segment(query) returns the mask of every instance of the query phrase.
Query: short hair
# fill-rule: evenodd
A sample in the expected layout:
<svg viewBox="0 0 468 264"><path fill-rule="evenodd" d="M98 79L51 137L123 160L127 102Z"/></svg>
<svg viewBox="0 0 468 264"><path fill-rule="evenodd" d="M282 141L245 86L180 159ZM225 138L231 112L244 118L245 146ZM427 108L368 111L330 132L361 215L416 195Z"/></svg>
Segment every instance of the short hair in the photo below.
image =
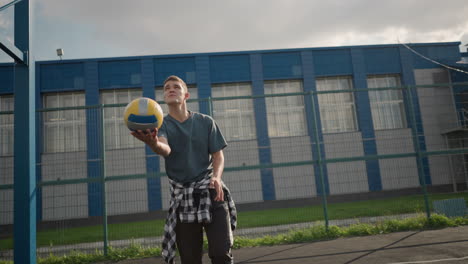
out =
<svg viewBox="0 0 468 264"><path fill-rule="evenodd" d="M170 75L172 76L167 77L163 84L163 89L165 85L168 81L177 81L181 83L183 88L185 88L185 91L188 92L188 89L186 83L185 84L184 80L179 77L175 75Z"/></svg>

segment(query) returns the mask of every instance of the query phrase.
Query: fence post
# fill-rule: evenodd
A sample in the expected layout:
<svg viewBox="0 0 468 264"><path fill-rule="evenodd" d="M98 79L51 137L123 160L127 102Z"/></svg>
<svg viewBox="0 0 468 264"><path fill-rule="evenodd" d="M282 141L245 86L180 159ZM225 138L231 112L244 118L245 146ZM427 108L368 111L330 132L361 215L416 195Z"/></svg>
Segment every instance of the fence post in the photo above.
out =
<svg viewBox="0 0 468 264"><path fill-rule="evenodd" d="M102 207L103 227L104 251L104 255L108 256L108 230L107 218L106 195L106 185L105 178L106 174L105 163L105 131L104 110L104 106L102 103L100 106L101 128L101 174L102 190Z"/></svg>
<svg viewBox="0 0 468 264"><path fill-rule="evenodd" d="M209 116L213 116L213 106L212 97L210 96L207 98L208 102L207 100L208 106L208 114Z"/></svg>
<svg viewBox="0 0 468 264"><path fill-rule="evenodd" d="M423 160L422 154L420 148L420 144L415 115L413 101L412 89L416 87L410 86L405 86L407 92L407 96L409 105L409 113L412 129L411 129L413 137L413 143L415 152L416 150L417 160L418 174L420 182L422 186L424 198L426 213L428 219L431 215L430 209L427 189L424 172L423 163L422 158Z"/></svg>
<svg viewBox="0 0 468 264"><path fill-rule="evenodd" d="M325 227L328 232L329 226L329 221L327 203L325 185L324 181L323 168L323 164L321 156L321 151L319 138L318 125L316 113L315 106L314 96L312 92L310 92L309 97L311 101L313 121L314 127L313 131L315 139L315 141L317 149L317 164L319 167L320 186L322 193L322 205L324 214L325 222Z"/></svg>

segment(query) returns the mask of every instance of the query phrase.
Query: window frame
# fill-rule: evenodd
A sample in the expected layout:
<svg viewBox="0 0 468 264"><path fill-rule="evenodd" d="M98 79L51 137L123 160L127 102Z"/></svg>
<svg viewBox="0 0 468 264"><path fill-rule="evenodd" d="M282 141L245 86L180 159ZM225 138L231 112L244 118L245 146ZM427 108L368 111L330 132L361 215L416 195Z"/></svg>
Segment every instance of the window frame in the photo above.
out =
<svg viewBox="0 0 468 264"><path fill-rule="evenodd" d="M124 123L123 116L125 106L118 107L104 107L104 119L105 147L106 151L122 149L144 147L144 143L135 139L130 135L130 131ZM99 99L101 104L127 104L137 98L142 97L144 91L140 88L123 88L119 89L106 89L100 90ZM120 103L119 97L123 92L126 92L126 98ZM112 95L112 101L105 101L109 98L109 95ZM125 136L127 140L123 140Z"/></svg>
<svg viewBox="0 0 468 264"><path fill-rule="evenodd" d="M265 96L265 104L267 113L268 135L271 138L275 138L299 136L308 136L307 117L305 107L304 95L295 95L293 96L269 97ZM304 93L303 79L279 79L277 80L265 80L263 84L264 86L264 94L269 95L287 93ZM289 88L291 83L298 83L299 91L284 91L283 86L281 86L281 91L276 92L275 90L279 90L278 85L288 84ZM287 120L288 124L287 129L280 125L277 120ZM294 124L300 124L300 129L294 129ZM289 123L293 116L296 121L295 123ZM267 87L270 84L274 85L269 91ZM288 117L278 117L276 116L286 115Z"/></svg>
<svg viewBox="0 0 468 264"><path fill-rule="evenodd" d="M87 151L86 136L86 110L82 109L77 109L75 110L63 110L42 112L43 134L43 153L53 153L76 152ZM84 91L73 91L69 92L52 92L42 94L42 97L44 109L71 107L78 107L85 106L85 95ZM72 103L66 101L66 96L71 96ZM55 97L55 103L49 103L49 98L52 98ZM62 145L60 145L61 136L63 136L63 140ZM67 131L72 134L69 138ZM59 137L59 141L55 140Z"/></svg>
<svg viewBox="0 0 468 264"><path fill-rule="evenodd" d="M234 141L253 140L257 139L257 133L255 123L255 110L253 100L253 98L249 99L219 100L213 100L213 117L216 121L226 140L229 141ZM216 83L211 85L212 98L234 97L239 96L253 96L253 88L251 82L228 82L226 83ZM238 126L237 134L231 133L233 131L224 123L235 118L238 122L238 124L247 124L247 126ZM233 94L226 94L227 89L231 89L233 88L237 88ZM240 87L247 88L248 92L244 94L243 91L239 90Z"/></svg>
<svg viewBox="0 0 468 264"><path fill-rule="evenodd" d="M405 107L405 102L403 93L401 89L390 89L386 90L369 90L369 99L374 131L383 130L402 129L407 128L407 123ZM366 79L368 88L370 89L375 88L397 87L401 87L401 79L400 75L396 74L380 74L378 75L368 75ZM398 127L396 120L395 115L390 115L393 117L391 123L385 121L386 117L386 113L377 113L382 115L376 117L376 109L375 106L389 106L398 105L397 109L399 110L399 117L401 122ZM369 82L371 78L391 78L391 77L395 78L395 85L388 85L384 86L370 87ZM385 100L377 101L373 102L373 99L388 97L393 97L394 95L389 94L385 95L381 95L386 92L395 94L398 99L390 100ZM386 124L395 124L392 126L376 127L384 122ZM376 120L384 120L383 122L378 122ZM391 108L393 112L394 108ZM387 84L389 83L387 80Z"/></svg>
<svg viewBox="0 0 468 264"><path fill-rule="evenodd" d="M343 76L319 77L315 79L317 92L343 90L352 90L348 92L330 93L321 93L317 94L322 132L323 134L346 133L350 133L359 131L359 124L357 114L355 96L353 81L353 77L348 75ZM333 88L331 89L321 90L319 82L323 80L328 81L338 81L338 89ZM331 129L324 125L326 121L327 124L336 123ZM347 124L348 116L352 118L350 129ZM338 118L333 119L324 119L327 114ZM341 88L343 79L348 84L346 88ZM344 118L338 114L337 109L344 111ZM342 95L343 98L337 98L337 95ZM323 101L336 101L331 103ZM345 101L347 96L350 100ZM341 99L341 103L338 99Z"/></svg>
<svg viewBox="0 0 468 264"><path fill-rule="evenodd" d="M4 114L0 115L0 144L1 142L0 151L0 157L14 156L14 113L10 114ZM0 95L0 112L14 111L14 94L10 94L6 95Z"/></svg>

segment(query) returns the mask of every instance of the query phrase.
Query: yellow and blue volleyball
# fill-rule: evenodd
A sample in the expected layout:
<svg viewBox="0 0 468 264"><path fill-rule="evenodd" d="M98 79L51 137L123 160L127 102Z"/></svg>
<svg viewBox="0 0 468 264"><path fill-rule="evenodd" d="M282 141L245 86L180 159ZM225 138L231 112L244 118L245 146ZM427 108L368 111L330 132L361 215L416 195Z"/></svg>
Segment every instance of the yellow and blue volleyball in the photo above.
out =
<svg viewBox="0 0 468 264"><path fill-rule="evenodd" d="M143 97L134 100L129 103L126 107L124 111L124 121L128 128L132 131L140 130L145 131L148 129L152 130L155 128L160 128L163 122L163 112L161 106L155 101L149 98Z"/></svg>

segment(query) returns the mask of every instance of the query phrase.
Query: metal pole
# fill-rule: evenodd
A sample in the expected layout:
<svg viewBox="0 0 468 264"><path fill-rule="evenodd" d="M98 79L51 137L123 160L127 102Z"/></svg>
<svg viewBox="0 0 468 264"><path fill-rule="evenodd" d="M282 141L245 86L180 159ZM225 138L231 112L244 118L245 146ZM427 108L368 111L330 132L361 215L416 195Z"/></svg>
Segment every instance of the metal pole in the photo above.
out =
<svg viewBox="0 0 468 264"><path fill-rule="evenodd" d="M456 176L453 165L452 156L453 155L450 155L448 156L449 160L450 171L451 177L450 177L452 181L453 190L456 194L457 190L457 187ZM450 149L449 138L448 140L449 135L445 135L445 141L447 149Z"/></svg>
<svg viewBox="0 0 468 264"><path fill-rule="evenodd" d="M211 96L207 98L208 100L208 115L213 116L213 102Z"/></svg>
<svg viewBox="0 0 468 264"><path fill-rule="evenodd" d="M462 157L463 173L465 180L465 188L468 189L468 175L466 163L466 159L467 155L465 154L461 154ZM461 147L464 148L465 146L465 140L463 137L461 140Z"/></svg>
<svg viewBox="0 0 468 264"><path fill-rule="evenodd" d="M14 68L14 104L14 174L14 263L36 263L36 198L37 194L36 179L36 126L35 111L36 105L35 82L35 71L34 57L31 52L32 42L31 32L30 7L32 0L25 0L16 4L14 8L14 45L21 51L27 54L28 59L21 61L16 60Z"/></svg>
<svg viewBox="0 0 468 264"><path fill-rule="evenodd" d="M323 169L324 163L322 162L321 153L320 143L318 133L318 124L316 114L314 96L311 92L310 96L312 108L312 113L314 125L314 133L315 141L317 149L317 158L316 156L318 167L319 165L319 174L322 193L322 205L324 214L326 231L327 230L328 232L329 225L329 221L327 203L326 195Z"/></svg>
<svg viewBox="0 0 468 264"><path fill-rule="evenodd" d="M420 146L416 120L414 112L413 98L412 93L412 86L406 86L407 90L409 105L409 113L411 122L413 138L413 142L414 148L416 152L417 158L418 174L420 179L420 183L422 186L424 198L426 213L429 219L431 215L430 209L427 189L423 165L423 158L422 154L420 150Z"/></svg>
<svg viewBox="0 0 468 264"><path fill-rule="evenodd" d="M10 7L11 6L12 6L22 1L23 0L15 0L7 4L4 4L6 5L0 7L0 11L2 11Z"/></svg>
<svg viewBox="0 0 468 264"><path fill-rule="evenodd" d="M103 228L104 250L104 255L108 256L108 227L107 219L106 196L106 184L105 179L106 175L105 162L105 130L104 109L104 105L100 105L101 128L101 158L102 188L102 206Z"/></svg>

